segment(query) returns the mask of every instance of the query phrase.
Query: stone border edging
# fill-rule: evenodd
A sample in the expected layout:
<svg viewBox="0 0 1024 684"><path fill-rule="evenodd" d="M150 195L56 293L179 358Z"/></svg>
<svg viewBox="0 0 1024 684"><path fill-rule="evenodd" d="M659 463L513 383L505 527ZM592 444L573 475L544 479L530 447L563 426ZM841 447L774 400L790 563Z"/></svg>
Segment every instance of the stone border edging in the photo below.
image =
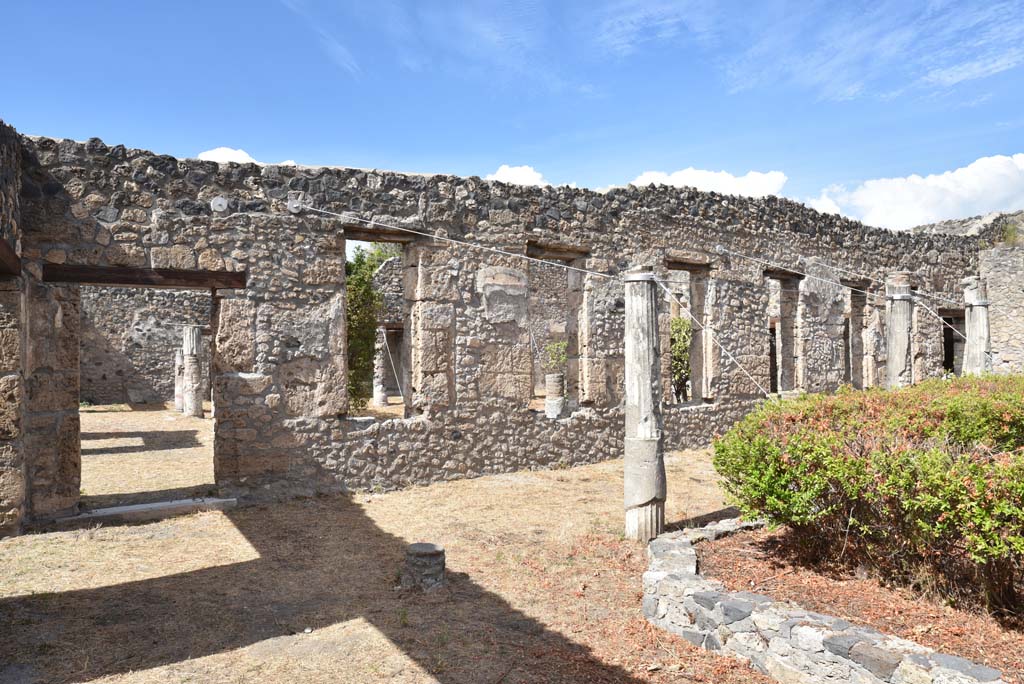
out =
<svg viewBox="0 0 1024 684"><path fill-rule="evenodd" d="M723 652L751 663L754 668L784 683L812 684L822 682L845 684L1005 684L998 670L959 657L939 653L923 646L833 617L800 609L790 603L773 601L770 597L748 592L728 592L720 582L700 576L695 543L765 526L763 522L744 522L734 518L659 536L648 544L649 569L643 574L643 613L651 623L706 649Z"/></svg>

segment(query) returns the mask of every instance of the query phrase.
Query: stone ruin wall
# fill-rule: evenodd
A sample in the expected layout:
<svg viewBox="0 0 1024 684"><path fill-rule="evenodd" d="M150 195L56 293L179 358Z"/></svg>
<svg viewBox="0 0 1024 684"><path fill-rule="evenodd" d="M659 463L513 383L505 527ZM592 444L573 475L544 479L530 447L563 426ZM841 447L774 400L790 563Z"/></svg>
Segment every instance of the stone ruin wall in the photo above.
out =
<svg viewBox="0 0 1024 684"><path fill-rule="evenodd" d="M30 391L24 406L31 434L30 515L44 516L76 505L79 287L40 283L41 265L48 260L79 264L248 271L246 290L220 290L214 302L215 473L223 490L256 498L371 487L386 488L487 473L592 461L621 455L624 269L647 264L666 277L670 265L688 264L706 274L704 318L753 378L738 369L711 343L705 351L704 403L665 410L667 447L701 446L756 404L759 385L768 386L765 266L718 249L754 256L784 268L836 278L831 263L881 281L890 271L913 270L919 291L960 299L960 279L979 270L976 240L942 235L913 236L874 229L779 198L749 199L664 187L614 189L603 195L582 189L521 187L451 176L423 176L351 169L257 166L182 160L100 143L23 137L27 153L23 171L24 266L33 352L25 366ZM316 207L516 252L553 250L574 255L561 260L598 273L566 279L567 319L576 324L578 411L555 421L527 408L535 390L530 334L531 282L543 279L521 260L418 238L405 245L402 266L411 417L387 421L350 418L345 394L344 229L360 224L307 211L295 216L287 211L289 195ZM845 289L806 278L800 288L801 383L810 390L832 390L840 383L835 336L847 307ZM942 335L921 318L919 373L941 373L941 355L924 342ZM866 307L864 338L881 335L884 305L872 299ZM214 213L208 201L220 195L228 200L227 211ZM872 365L884 366L884 351L874 347Z"/></svg>
<svg viewBox="0 0 1024 684"><path fill-rule="evenodd" d="M137 403L162 403L174 401L174 353L182 346L183 325L210 326L212 299L208 292L202 291L104 287L81 287L80 399L94 404ZM212 337L205 335L200 359L204 384L203 395L209 397L209 367Z"/></svg>
<svg viewBox="0 0 1024 684"><path fill-rule="evenodd" d="M25 494L23 448L24 377L22 340L23 336L23 285L20 278L0 275L0 537L7 530L16 529L22 515ZM21 238L19 202L20 190L20 145L16 132L0 122L0 239L17 249Z"/></svg>
<svg viewBox="0 0 1024 684"><path fill-rule="evenodd" d="M986 283L990 304L989 309L992 359L993 371L999 373L1023 372L1024 368L1024 246L1002 246L981 252L980 274Z"/></svg>

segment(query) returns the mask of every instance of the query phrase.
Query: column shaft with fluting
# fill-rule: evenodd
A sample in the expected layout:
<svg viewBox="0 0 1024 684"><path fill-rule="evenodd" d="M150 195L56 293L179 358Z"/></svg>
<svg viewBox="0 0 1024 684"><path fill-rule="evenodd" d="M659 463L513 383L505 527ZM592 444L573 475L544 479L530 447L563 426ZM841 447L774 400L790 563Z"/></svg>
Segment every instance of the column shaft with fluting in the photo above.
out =
<svg viewBox="0 0 1024 684"><path fill-rule="evenodd" d="M185 415L203 418L203 399L201 366L199 353L201 342L201 328L197 326L184 326L183 331L183 338L182 353L183 357L182 392L182 410Z"/></svg>
<svg viewBox="0 0 1024 684"><path fill-rule="evenodd" d="M627 538L645 542L657 537L664 530L664 508L666 496L666 481L663 452L662 431L660 359L658 327L658 286L652 273L629 272L625 278L625 451L624 478L625 534Z"/></svg>
<svg viewBox="0 0 1024 684"><path fill-rule="evenodd" d="M965 310L965 332L966 340L962 368L962 374L981 374L991 370L991 345L989 321L989 308L986 283L979 277L973 276L963 279Z"/></svg>
<svg viewBox="0 0 1024 684"><path fill-rule="evenodd" d="M887 307L888 311L887 330L887 387L892 388L905 387L912 384L911 332L913 315L913 304L910 274L906 272L897 272L889 275L886 282Z"/></svg>

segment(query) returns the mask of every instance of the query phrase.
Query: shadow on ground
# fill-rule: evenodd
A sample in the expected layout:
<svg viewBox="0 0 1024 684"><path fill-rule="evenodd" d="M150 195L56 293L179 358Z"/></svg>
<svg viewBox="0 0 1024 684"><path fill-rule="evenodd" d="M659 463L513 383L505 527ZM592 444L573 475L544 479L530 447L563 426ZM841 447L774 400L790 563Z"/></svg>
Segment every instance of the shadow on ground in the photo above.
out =
<svg viewBox="0 0 1024 684"><path fill-rule="evenodd" d="M165 430L161 431L82 432L80 436L83 443L81 451L82 456L125 453L134 453L193 448L204 446L197 438L198 430ZM130 445L91 447L85 447L85 442L92 440L142 440L142 445Z"/></svg>
<svg viewBox="0 0 1024 684"><path fill-rule="evenodd" d="M407 542L378 528L352 501L342 497L289 505L241 509L226 514L259 554L259 559L169 576L85 590L14 597L0 600L0 621L8 635L0 640L0 661L25 682L75 682L146 669L228 651L280 637L315 640L303 633L362 617L441 683L637 682L625 670L597 661L588 649L551 630L461 574L450 574L448 587L428 595L396 592L395 587Z"/></svg>

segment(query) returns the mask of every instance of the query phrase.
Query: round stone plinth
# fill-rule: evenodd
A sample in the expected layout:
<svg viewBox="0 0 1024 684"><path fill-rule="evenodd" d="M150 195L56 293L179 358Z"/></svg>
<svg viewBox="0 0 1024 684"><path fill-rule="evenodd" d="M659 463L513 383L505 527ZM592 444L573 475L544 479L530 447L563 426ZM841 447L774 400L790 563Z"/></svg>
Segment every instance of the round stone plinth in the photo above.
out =
<svg viewBox="0 0 1024 684"><path fill-rule="evenodd" d="M431 543L420 542L412 544L407 547L405 563L401 579L401 585L403 589L419 589L423 591L430 591L443 585L445 580L445 552L442 546Z"/></svg>

